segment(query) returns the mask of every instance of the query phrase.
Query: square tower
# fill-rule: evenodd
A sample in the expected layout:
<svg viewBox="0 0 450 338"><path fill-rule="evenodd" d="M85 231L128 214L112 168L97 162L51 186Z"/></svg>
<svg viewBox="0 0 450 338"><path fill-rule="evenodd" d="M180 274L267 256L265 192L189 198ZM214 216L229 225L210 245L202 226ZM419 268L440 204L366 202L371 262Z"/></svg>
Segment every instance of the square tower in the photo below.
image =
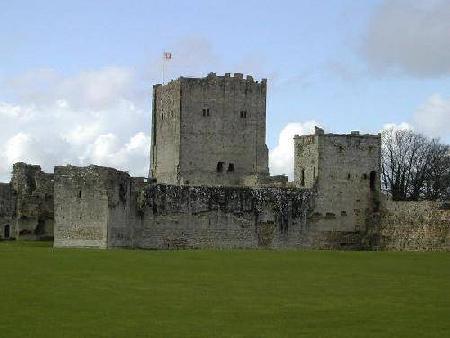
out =
<svg viewBox="0 0 450 338"><path fill-rule="evenodd" d="M294 136L295 153L294 160L294 182L297 187L313 188L317 189L317 195L312 222L319 230L332 231L361 231L365 230L371 215L378 210L380 189L381 139L380 135L361 135L357 130L345 135L331 134L325 134L324 130L316 127L315 135Z"/></svg>
<svg viewBox="0 0 450 338"><path fill-rule="evenodd" d="M158 183L189 185L240 185L245 177L254 176L268 176L268 150L265 143L266 131L266 79L259 82L248 76L244 79L242 74L235 73L233 77L228 73L220 77L211 72L206 78L190 78L182 77L165 85L154 85L153 90L151 164L150 176L156 179Z"/></svg>

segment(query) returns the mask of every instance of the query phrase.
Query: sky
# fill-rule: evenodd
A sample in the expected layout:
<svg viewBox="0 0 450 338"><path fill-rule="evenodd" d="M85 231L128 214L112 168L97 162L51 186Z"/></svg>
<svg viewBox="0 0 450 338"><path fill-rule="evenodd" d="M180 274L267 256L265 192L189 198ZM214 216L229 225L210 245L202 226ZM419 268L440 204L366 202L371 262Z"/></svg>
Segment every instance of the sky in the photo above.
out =
<svg viewBox="0 0 450 338"><path fill-rule="evenodd" d="M148 172L151 116L151 94L153 84L161 82L162 52L171 51L173 58L167 65L165 79L174 79L180 76L204 76L211 71L218 74L239 72L268 80L267 121L267 141L271 174L288 174L292 179L293 165L293 135L312 132L315 124L325 128L326 132L345 133L356 130L366 133L377 133L387 126L412 129L450 144L450 0L399 0L245 1L144 1L126 0L20 1L0 0L0 181L8 181L13 163L20 161L41 165L45 171L52 172L55 165L102 165L115 167L136 176L146 176Z"/></svg>

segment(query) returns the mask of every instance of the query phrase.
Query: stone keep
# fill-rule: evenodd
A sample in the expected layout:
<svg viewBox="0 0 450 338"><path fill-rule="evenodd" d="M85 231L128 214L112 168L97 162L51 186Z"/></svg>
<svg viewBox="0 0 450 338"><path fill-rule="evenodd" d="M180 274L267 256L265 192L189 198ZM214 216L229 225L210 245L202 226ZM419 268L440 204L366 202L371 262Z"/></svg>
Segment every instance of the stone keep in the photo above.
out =
<svg viewBox="0 0 450 338"><path fill-rule="evenodd" d="M331 231L366 232L371 223L378 212L380 201L380 161L381 139L380 135L361 135L356 131L344 135L332 134L325 134L323 129L317 128L314 135L295 136L294 141L295 148L294 163L294 184L300 188L315 188L317 192L314 210L310 223L320 231Z"/></svg>
<svg viewBox="0 0 450 338"><path fill-rule="evenodd" d="M266 79L259 82L248 76L244 79L242 74L220 76L210 73L206 78L190 78L182 77L165 85L154 85L153 92L151 162L150 176L160 183L182 185L240 185L249 180L249 177L264 178L269 177L268 164L268 150L265 143L266 131Z"/></svg>

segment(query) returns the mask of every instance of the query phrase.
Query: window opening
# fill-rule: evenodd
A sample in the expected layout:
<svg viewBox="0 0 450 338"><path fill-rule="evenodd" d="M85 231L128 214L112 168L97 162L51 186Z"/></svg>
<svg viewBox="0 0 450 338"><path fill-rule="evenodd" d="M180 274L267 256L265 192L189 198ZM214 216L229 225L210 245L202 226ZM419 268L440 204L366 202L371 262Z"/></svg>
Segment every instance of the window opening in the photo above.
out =
<svg viewBox="0 0 450 338"><path fill-rule="evenodd" d="M375 171L371 171L370 174L370 189L371 191L375 191L376 189L376 173Z"/></svg>
<svg viewBox="0 0 450 338"><path fill-rule="evenodd" d="M5 225L4 228L4 237L5 239L9 239L10 235L10 225Z"/></svg>
<svg viewBox="0 0 450 338"><path fill-rule="evenodd" d="M217 165L216 171L219 172L223 172L223 170L224 162L218 162Z"/></svg>
<svg viewBox="0 0 450 338"><path fill-rule="evenodd" d="M301 171L301 186L304 186L305 184L305 171L303 168Z"/></svg>
<svg viewBox="0 0 450 338"><path fill-rule="evenodd" d="M233 172L234 170L234 163L229 163L227 171L229 172Z"/></svg>

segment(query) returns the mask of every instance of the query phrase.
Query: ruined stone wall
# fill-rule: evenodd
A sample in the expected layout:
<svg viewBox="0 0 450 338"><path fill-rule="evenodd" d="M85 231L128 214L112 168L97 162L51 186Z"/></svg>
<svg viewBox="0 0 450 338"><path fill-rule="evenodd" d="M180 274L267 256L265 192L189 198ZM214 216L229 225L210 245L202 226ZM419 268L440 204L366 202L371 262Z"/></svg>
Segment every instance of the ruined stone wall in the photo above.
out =
<svg viewBox="0 0 450 338"><path fill-rule="evenodd" d="M307 220L311 210L313 192L309 190L278 188L201 187L152 184L145 182L144 179L132 178L127 174L113 169L93 166L82 168L69 166L55 168L55 222L55 246L97 247L101 248L114 247L130 247L160 249L189 248L255 248L259 247L278 248L312 247L312 229L308 228Z"/></svg>
<svg viewBox="0 0 450 338"><path fill-rule="evenodd" d="M295 137L295 185L308 187L315 185L317 192L314 213L311 220L311 224L321 231L333 231L362 232L366 231L373 214L378 212L379 208L380 180L380 135L360 135L356 132L348 135L324 134L322 129L317 128L315 135Z"/></svg>
<svg viewBox="0 0 450 338"><path fill-rule="evenodd" d="M13 193L11 185L8 183L0 183L0 239L8 239L12 237L14 233L14 224L13 219L15 212L15 197Z"/></svg>
<svg viewBox="0 0 450 338"><path fill-rule="evenodd" d="M151 166L151 176L156 178L161 182L172 184L179 184L180 140L180 118L181 104L180 81L173 81L166 85L154 85L153 92L152 123Z"/></svg>
<svg viewBox="0 0 450 338"><path fill-rule="evenodd" d="M12 191L16 198L15 203L14 231L11 236L17 239L31 240L48 239L53 238L54 216L54 209L53 174L44 173L38 165L30 165L20 162L14 164L11 182Z"/></svg>
<svg viewBox="0 0 450 338"><path fill-rule="evenodd" d="M450 250L450 210L443 208L442 203L429 201L411 202L384 200L382 204L379 233L380 236L378 245L380 249L389 250L417 250L421 251L438 250Z"/></svg>
<svg viewBox="0 0 450 338"><path fill-rule="evenodd" d="M55 168L55 247L91 247L106 248L123 247L155 249L212 248L297 248L352 249L421 250L448 250L450 246L450 210L441 208L436 202L401 202L383 201L377 212L371 213L371 229L347 230L347 223L341 218L342 223L331 229L317 221L317 196L314 189L283 188L219 187L168 185L148 183L144 178L132 178L126 173L114 169L94 166L81 168L69 166Z"/></svg>
<svg viewBox="0 0 450 338"><path fill-rule="evenodd" d="M123 233L125 237L129 237L128 230L128 220L125 212L130 210L129 203L130 183L128 174L109 168L95 166L83 167L65 166L67 167L55 167L55 247L92 247L107 248L109 239L117 246L121 246L108 233L109 224L114 231Z"/></svg>
<svg viewBox="0 0 450 338"><path fill-rule="evenodd" d="M140 200L140 211L142 215L142 222L136 224L134 246L142 248L162 249L183 248L291 248L308 247L312 246L307 220L311 208L312 192L308 190L273 188L199 187L160 185L150 185L144 190Z"/></svg>

